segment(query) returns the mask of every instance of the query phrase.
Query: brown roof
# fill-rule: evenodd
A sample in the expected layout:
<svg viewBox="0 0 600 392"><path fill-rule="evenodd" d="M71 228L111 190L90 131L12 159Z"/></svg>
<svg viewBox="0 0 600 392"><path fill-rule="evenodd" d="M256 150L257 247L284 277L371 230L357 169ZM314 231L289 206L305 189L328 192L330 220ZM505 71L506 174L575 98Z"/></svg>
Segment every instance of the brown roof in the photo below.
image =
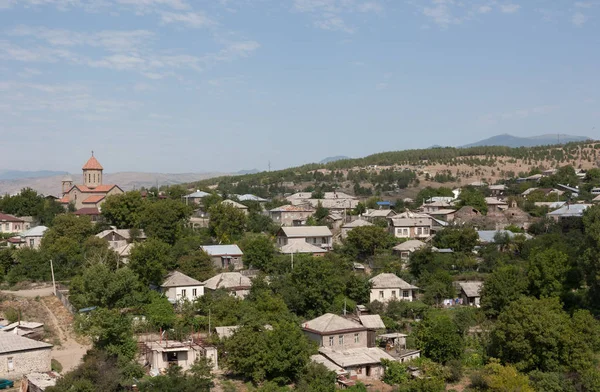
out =
<svg viewBox="0 0 600 392"><path fill-rule="evenodd" d="M13 222L24 222L23 220L11 215L7 214L0 213L0 221Z"/></svg>
<svg viewBox="0 0 600 392"><path fill-rule="evenodd" d="M98 208L93 207L93 208L88 207L86 208L82 208L74 212L75 215L100 215L100 210L99 212Z"/></svg>
<svg viewBox="0 0 600 392"><path fill-rule="evenodd" d="M104 199L106 197L103 195L92 195L94 196L90 196L81 202L84 204L96 204Z"/></svg>
<svg viewBox="0 0 600 392"><path fill-rule="evenodd" d="M112 184L107 184L105 185L100 185L92 189L84 185L75 185L72 187L76 187L83 193L106 193L116 187L120 189L118 185ZM70 192L73 188L72 188L68 191Z"/></svg>
<svg viewBox="0 0 600 392"><path fill-rule="evenodd" d="M59 203L64 204L68 204L70 201L68 196L63 196L62 198L58 200Z"/></svg>
<svg viewBox="0 0 600 392"><path fill-rule="evenodd" d="M311 207L305 204L303 205L296 205L298 206L290 205L285 205L269 210L272 212L314 212L315 210Z"/></svg>
<svg viewBox="0 0 600 392"><path fill-rule="evenodd" d="M83 167L82 169L85 170L103 170L103 168L96 158L92 155L90 158Z"/></svg>

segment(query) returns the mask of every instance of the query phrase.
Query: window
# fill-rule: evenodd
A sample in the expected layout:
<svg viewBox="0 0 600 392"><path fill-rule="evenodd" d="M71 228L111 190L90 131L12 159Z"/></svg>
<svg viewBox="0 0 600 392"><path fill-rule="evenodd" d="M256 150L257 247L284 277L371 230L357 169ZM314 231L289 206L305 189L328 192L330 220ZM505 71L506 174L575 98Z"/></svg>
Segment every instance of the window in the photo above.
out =
<svg viewBox="0 0 600 392"><path fill-rule="evenodd" d="M186 297L186 289L182 289L181 291L181 295L182 297Z"/></svg>
<svg viewBox="0 0 600 392"><path fill-rule="evenodd" d="M339 338L339 345L343 345L344 343L344 335L340 335Z"/></svg>
<svg viewBox="0 0 600 392"><path fill-rule="evenodd" d="M32 249L34 247L35 241L32 237L29 241L29 245Z"/></svg>
<svg viewBox="0 0 600 392"><path fill-rule="evenodd" d="M384 298L384 291L379 291L379 298L382 299Z"/></svg>
<svg viewBox="0 0 600 392"><path fill-rule="evenodd" d="M354 341L355 343L359 343L360 341L360 335L359 333L355 333L354 336Z"/></svg>
<svg viewBox="0 0 600 392"><path fill-rule="evenodd" d="M334 338L335 337L331 336L329 338L329 346L333 346L334 344Z"/></svg>
<svg viewBox="0 0 600 392"><path fill-rule="evenodd" d="M8 371L13 371L14 369L14 364L13 357L8 357L7 360L7 367Z"/></svg>
<svg viewBox="0 0 600 392"><path fill-rule="evenodd" d="M404 290L403 292L403 296L404 298L408 298L409 296L409 292L408 290Z"/></svg>
<svg viewBox="0 0 600 392"><path fill-rule="evenodd" d="M396 298L396 291L394 290L391 292L392 298Z"/></svg>
<svg viewBox="0 0 600 392"><path fill-rule="evenodd" d="M197 297L197 289L192 289L192 297Z"/></svg>

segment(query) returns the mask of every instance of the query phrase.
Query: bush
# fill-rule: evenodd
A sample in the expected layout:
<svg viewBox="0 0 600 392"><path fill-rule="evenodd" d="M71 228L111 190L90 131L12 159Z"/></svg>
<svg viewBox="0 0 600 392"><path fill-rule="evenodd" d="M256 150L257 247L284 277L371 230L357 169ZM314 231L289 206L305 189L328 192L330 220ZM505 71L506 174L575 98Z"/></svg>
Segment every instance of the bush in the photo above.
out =
<svg viewBox="0 0 600 392"><path fill-rule="evenodd" d="M468 385L472 388L479 389L483 390L488 389L488 384L485 375L480 371L475 371L477 372L473 372L470 376L470 385Z"/></svg>
<svg viewBox="0 0 600 392"><path fill-rule="evenodd" d="M51 370L55 372L61 373L63 369L63 367L61 363L55 359L51 359Z"/></svg>
<svg viewBox="0 0 600 392"><path fill-rule="evenodd" d="M19 320L19 312L17 309L13 308L7 308L4 312L4 316L7 320L9 323L13 323Z"/></svg>
<svg viewBox="0 0 600 392"><path fill-rule="evenodd" d="M463 369L461 361L456 359L448 362L447 369L448 367L448 376L447 381L452 382L457 382L461 380L463 373Z"/></svg>

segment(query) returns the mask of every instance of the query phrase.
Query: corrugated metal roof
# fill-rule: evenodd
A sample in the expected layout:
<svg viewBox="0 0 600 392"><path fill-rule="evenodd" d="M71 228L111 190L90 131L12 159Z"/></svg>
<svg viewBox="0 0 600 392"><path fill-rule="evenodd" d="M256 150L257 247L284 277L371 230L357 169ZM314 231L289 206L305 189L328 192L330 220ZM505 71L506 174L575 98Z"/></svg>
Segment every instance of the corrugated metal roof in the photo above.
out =
<svg viewBox="0 0 600 392"><path fill-rule="evenodd" d="M326 226L297 226L295 227L282 227L281 230L285 235L286 237L291 238L318 237L323 237L332 236L330 229Z"/></svg>
<svg viewBox="0 0 600 392"><path fill-rule="evenodd" d="M564 217L575 216L582 216L584 211L591 205L585 204L568 204L556 210L548 213L547 216L560 216Z"/></svg>
<svg viewBox="0 0 600 392"><path fill-rule="evenodd" d="M0 336L0 354L22 351L34 350L41 349L51 348L53 346L47 343L38 341L23 337L13 333L2 333Z"/></svg>
<svg viewBox="0 0 600 392"><path fill-rule="evenodd" d="M202 198L210 195L211 194L206 192L200 191L199 190L197 191L192 193L185 196L183 197L186 198Z"/></svg>
<svg viewBox="0 0 600 392"><path fill-rule="evenodd" d="M369 329L385 329L386 327L380 316L381 315L376 314L374 315L363 315L359 316L360 321L362 325Z"/></svg>
<svg viewBox="0 0 600 392"><path fill-rule="evenodd" d="M326 253L327 250L305 242L293 242L285 245L280 248L280 253L285 254L297 254L295 253L301 254L305 253L306 254L311 253L309 254L320 253Z"/></svg>
<svg viewBox="0 0 600 392"><path fill-rule="evenodd" d="M352 228L366 226L373 226L373 223L360 219L358 219L351 222L347 223L342 226L342 228Z"/></svg>
<svg viewBox="0 0 600 392"><path fill-rule="evenodd" d="M243 255L242 250L237 246L239 245L232 244L228 245L209 245L201 246L202 250L203 250L207 253L212 256L239 256Z"/></svg>
<svg viewBox="0 0 600 392"><path fill-rule="evenodd" d="M339 351L326 347L321 347L319 350L320 353L342 368L357 366L362 365L377 364L381 363L381 359L386 359L392 361L396 361L393 357L384 351L378 348L369 348L365 347L359 348L345 348Z"/></svg>
<svg viewBox="0 0 600 392"><path fill-rule="evenodd" d="M209 279L204 282L206 288L213 290L216 290L220 288L228 289L239 288L247 288L251 287L252 283L248 277L244 276L238 272L225 272L217 275Z"/></svg>
<svg viewBox="0 0 600 392"><path fill-rule="evenodd" d="M36 226L18 235L21 237L30 237L43 236L46 231L48 228L45 226Z"/></svg>
<svg viewBox="0 0 600 392"><path fill-rule="evenodd" d="M194 286L199 286L203 285L203 283L184 274L178 271L173 271L167 275L167 277L161 286L167 288L171 287Z"/></svg>
<svg viewBox="0 0 600 392"><path fill-rule="evenodd" d="M302 328L315 331L322 333L333 333L337 331L348 330L364 330L365 327L355 322L331 313L327 313L323 315L302 324Z"/></svg>

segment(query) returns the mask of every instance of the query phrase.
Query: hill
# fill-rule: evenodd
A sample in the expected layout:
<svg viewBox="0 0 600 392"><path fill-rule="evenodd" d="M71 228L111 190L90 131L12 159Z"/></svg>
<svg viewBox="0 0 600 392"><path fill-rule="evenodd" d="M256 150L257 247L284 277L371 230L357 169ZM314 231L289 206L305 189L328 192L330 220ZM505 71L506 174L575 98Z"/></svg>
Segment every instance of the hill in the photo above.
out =
<svg viewBox="0 0 600 392"><path fill-rule="evenodd" d="M48 170L40 171L27 171L9 170L0 171L0 180L14 180L28 178L38 178L45 177L58 176L64 174L64 172L54 171L46 171Z"/></svg>
<svg viewBox="0 0 600 392"><path fill-rule="evenodd" d="M554 145L575 142L580 142L593 139L583 136L577 136L562 134L548 134L530 137L519 137L508 134L501 134L473 143L462 146L461 148L465 148L483 146L492 146L521 147L528 147Z"/></svg>
<svg viewBox="0 0 600 392"><path fill-rule="evenodd" d="M171 185L192 182L210 178L216 176L223 176L223 173L182 173L178 174L156 173L128 172L106 173L103 182L107 184L117 184L125 190L138 189L143 187L149 188L153 186ZM61 183L64 173L48 177L26 178L22 178L7 180L0 180L0 195L7 194L13 194L24 188L29 187L45 195L53 195L58 196L61 191ZM73 179L77 183L81 182L80 175L72 175Z"/></svg>
<svg viewBox="0 0 600 392"><path fill-rule="evenodd" d="M344 156L332 156L334 157L329 157L325 158L318 163L322 164L326 164L331 162L335 162L337 161L351 159L350 157Z"/></svg>
<svg viewBox="0 0 600 392"><path fill-rule="evenodd" d="M335 189L361 196L368 196L376 194L390 195L407 194L412 198L412 192L404 192L427 186L441 186L452 187L482 181L493 184L501 180L528 175L533 170L544 170L561 166L571 165L576 168L585 169L600 167L600 143L590 142L579 142L562 145L514 148L501 146L484 146L464 148L454 148L450 147L384 152L362 158L341 160L322 164L312 164L276 171L240 176L217 177L195 183L189 187L207 190L209 186L217 185L220 192L242 194L251 193L264 197L272 197L286 193L319 188L326 191Z"/></svg>

